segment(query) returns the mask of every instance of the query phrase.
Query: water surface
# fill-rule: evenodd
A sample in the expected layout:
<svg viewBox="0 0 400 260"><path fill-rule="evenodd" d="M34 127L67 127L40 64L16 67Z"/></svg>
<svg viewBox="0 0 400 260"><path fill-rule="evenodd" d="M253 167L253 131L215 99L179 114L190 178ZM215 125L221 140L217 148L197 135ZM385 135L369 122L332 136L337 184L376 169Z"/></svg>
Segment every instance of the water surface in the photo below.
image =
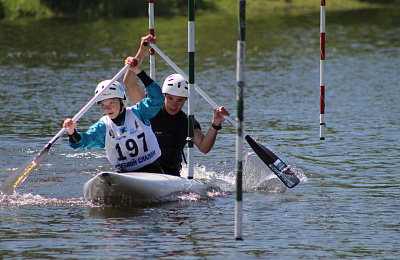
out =
<svg viewBox="0 0 400 260"><path fill-rule="evenodd" d="M398 113L400 33L398 10L327 11L326 36L326 140L319 141L319 13L282 17L248 17L246 25L246 56L245 131L277 154L300 175L302 182L293 189L286 189L246 145L244 193L243 241L234 241L235 130L225 122L214 148L207 156L195 151L196 167L195 176L212 180L220 188L205 194L184 194L169 202L127 208L96 205L84 199L82 191L84 183L97 173L111 168L102 150L75 152L67 146L66 136L60 139L41 164L20 187L14 196L0 196L0 257L7 259L52 258L84 258L113 259L117 258L206 259L223 258L260 259L341 259L352 258L396 259L400 251L399 234L400 222L396 216L400 214L398 170L400 161ZM125 57L136 53L140 37L148 33L146 18L76 20L64 19L0 21L0 99L2 110L0 117L0 181L4 180L21 164L42 148L60 129L65 118L73 116L91 99L95 86L103 79L110 78L122 68ZM236 16L207 14L196 16L196 82L215 102L226 107L234 117L236 113L235 74L236 58L237 20ZM155 18L157 45L179 66L187 72L187 17ZM211 125L212 108L197 94L195 115L206 131ZM101 109L95 105L79 120L79 129L85 130L101 116ZM161 82L173 71L158 55L156 81ZM269 180L271 190L255 191L261 181Z"/></svg>

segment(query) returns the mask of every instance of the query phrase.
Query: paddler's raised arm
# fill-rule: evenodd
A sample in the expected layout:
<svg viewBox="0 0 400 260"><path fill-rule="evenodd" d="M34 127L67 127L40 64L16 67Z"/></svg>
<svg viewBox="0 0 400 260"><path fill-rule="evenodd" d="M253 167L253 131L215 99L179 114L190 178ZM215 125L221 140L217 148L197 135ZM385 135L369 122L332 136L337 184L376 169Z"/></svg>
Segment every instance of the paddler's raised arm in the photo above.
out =
<svg viewBox="0 0 400 260"><path fill-rule="evenodd" d="M137 81L136 79L137 73L134 72L134 67L130 67L127 71L124 77L123 81L128 91L129 97L133 104L137 103L146 97L146 93ZM132 61L136 58L139 62L139 66L140 66L146 53L151 49L150 44L146 43L156 43L156 38L151 35L146 36L141 38L141 42L140 47L135 57L129 57L125 60L125 64L132 64Z"/></svg>

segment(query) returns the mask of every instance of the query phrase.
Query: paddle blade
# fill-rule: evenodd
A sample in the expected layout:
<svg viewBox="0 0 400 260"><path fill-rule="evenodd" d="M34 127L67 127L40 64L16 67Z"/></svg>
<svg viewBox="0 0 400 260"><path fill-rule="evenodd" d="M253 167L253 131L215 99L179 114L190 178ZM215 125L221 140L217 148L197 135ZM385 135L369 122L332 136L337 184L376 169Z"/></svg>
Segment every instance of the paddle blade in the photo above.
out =
<svg viewBox="0 0 400 260"><path fill-rule="evenodd" d="M51 144L47 144L39 153L23 164L18 167L4 182L0 187L0 191L5 194L12 195L14 192L19 186L28 176L36 167L38 165L41 163L47 154L51 146Z"/></svg>
<svg viewBox="0 0 400 260"><path fill-rule="evenodd" d="M292 188L296 186L300 182L299 178L295 175L285 163L271 151L265 147L255 141L248 135L246 135L245 139L254 151L259 157L277 176L288 188Z"/></svg>

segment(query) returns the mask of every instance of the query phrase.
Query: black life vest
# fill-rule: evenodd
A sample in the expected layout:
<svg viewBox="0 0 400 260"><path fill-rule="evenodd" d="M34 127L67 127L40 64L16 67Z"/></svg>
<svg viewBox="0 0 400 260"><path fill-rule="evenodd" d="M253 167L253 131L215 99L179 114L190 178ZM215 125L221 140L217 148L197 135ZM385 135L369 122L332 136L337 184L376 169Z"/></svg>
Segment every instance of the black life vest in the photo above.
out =
<svg viewBox="0 0 400 260"><path fill-rule="evenodd" d="M164 172L173 175L179 176L180 174L182 160L183 150L186 144L186 139L188 131L188 117L182 110L175 115L170 115L166 110L164 105L155 117L150 120L153 131L157 138L162 154L159 158L158 161ZM195 119L195 129L201 129L199 124Z"/></svg>

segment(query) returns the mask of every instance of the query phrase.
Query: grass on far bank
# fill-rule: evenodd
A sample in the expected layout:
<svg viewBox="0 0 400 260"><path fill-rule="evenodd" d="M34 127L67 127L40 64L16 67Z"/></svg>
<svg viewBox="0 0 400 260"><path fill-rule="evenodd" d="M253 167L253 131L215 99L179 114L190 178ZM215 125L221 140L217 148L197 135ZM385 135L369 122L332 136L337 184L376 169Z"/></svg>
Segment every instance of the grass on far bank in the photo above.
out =
<svg viewBox="0 0 400 260"><path fill-rule="evenodd" d="M13 19L21 17L50 17L54 14L49 9L38 0L0 0L0 18L4 18Z"/></svg>
<svg viewBox="0 0 400 260"><path fill-rule="evenodd" d="M37 17L35 18L62 16L69 17L96 17L135 16L143 14L143 16L147 16L148 0L0 0L0 18L15 19L22 17ZM246 15L260 15L273 12L284 13L292 13L300 11L318 11L320 7L320 0L248 0L246 3ZM400 7L400 0L327 0L326 9L332 11L357 9L366 8L375 8L392 6L396 7ZM238 0L195 0L196 12L212 12L237 13L238 4ZM187 9L187 0L157 0L154 4L156 15L177 14L186 15Z"/></svg>
<svg viewBox="0 0 400 260"><path fill-rule="evenodd" d="M246 1L246 14L260 14L274 12L288 12L290 13L300 11L319 11L321 3L321 0L254 0L250 1ZM398 6L400 5L400 0L383 0L379 1L357 0L326 0L326 9L330 11L335 11L356 9L369 8L377 8L384 7L389 5ZM205 1L217 2L217 8L221 11L227 13L237 12L238 0L207 0Z"/></svg>

